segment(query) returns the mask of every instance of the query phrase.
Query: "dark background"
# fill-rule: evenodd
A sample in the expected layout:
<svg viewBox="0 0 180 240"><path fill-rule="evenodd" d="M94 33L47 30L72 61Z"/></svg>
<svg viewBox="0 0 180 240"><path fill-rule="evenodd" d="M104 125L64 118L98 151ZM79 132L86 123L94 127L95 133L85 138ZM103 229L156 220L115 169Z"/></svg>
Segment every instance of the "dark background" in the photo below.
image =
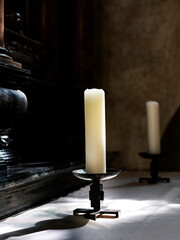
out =
<svg viewBox="0 0 180 240"><path fill-rule="evenodd" d="M15 1L5 0L5 44L15 61L22 63L23 69L27 69L31 71L29 79L24 79L14 85L10 82L8 87L22 90L26 94L28 101L28 110L26 115L9 118L5 128L10 128L11 132L12 142L10 146L16 149L21 155L20 162L55 162L63 166L84 162L84 90L88 87L99 86L93 79L93 69L92 65L93 47L93 37L91 23L93 18L91 10L91 3L76 1L61 1L55 0L51 1L45 0L19 0ZM5 87L2 82L1 87Z"/></svg>
<svg viewBox="0 0 180 240"><path fill-rule="evenodd" d="M138 153L147 151L146 121L145 102L151 100L158 101L160 105L160 117L161 143L162 151L169 153L164 159L160 160L160 170L180 170L179 158L180 154L179 139L179 127L178 120L179 114L180 70L179 66L180 58L179 44L180 38L179 24L180 20L179 14L180 4L178 0L173 1L169 0L162 4L161 0L140 1L98 0L87 1L83 0L62 1L54 0L50 1L44 0L19 0L15 1L5 0L5 37L6 47L12 55L13 59L23 64L23 68L31 70L30 80L25 79L13 85L11 80L6 84L0 80L2 87L18 88L25 92L28 98L28 113L17 121L13 117L6 122L6 128L11 127L11 131L14 147L22 153L21 161L51 161L55 159L63 165L78 161L84 162L84 104L83 93L86 88L96 87L105 89L106 95L106 142L107 152L114 152L118 154L112 164L114 168L133 170L149 170L150 164L149 160L141 158ZM20 18L13 15L18 12L22 14Z"/></svg>

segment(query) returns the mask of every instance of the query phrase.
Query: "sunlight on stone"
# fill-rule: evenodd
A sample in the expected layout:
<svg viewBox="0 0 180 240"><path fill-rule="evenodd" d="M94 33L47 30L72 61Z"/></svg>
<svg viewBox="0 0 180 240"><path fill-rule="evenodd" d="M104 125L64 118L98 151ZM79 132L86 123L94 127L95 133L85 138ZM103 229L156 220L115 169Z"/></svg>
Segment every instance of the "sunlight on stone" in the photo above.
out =
<svg viewBox="0 0 180 240"><path fill-rule="evenodd" d="M46 240L67 240L69 239L69 235L67 231L45 231L41 232L35 233L32 234L24 235L20 237L18 237L18 240L41 240L39 239ZM13 237L9 239L13 239L15 240L16 238L17 237Z"/></svg>

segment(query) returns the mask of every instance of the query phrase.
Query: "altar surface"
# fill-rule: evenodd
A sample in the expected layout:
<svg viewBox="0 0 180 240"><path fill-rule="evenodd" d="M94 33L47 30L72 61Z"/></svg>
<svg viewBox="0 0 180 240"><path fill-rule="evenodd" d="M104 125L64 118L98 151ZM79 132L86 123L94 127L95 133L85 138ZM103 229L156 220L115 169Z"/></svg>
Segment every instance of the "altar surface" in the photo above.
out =
<svg viewBox="0 0 180 240"><path fill-rule="evenodd" d="M73 210L76 208L90 208L89 193L89 185L86 186L63 197L61 197L45 204L18 214L0 221L0 240L7 239L14 240L18 239L29 240L69 240L73 239L80 240L91 240L95 239L102 240L161 240L180 240L180 172L164 172L159 175L172 178L170 183L147 184L138 182L139 177L148 176L149 172L122 172L115 178L110 180L102 181L104 189L105 195L102 208L120 209L121 211L119 218L113 218L108 216L96 218L96 221L85 219L81 216L73 216Z"/></svg>

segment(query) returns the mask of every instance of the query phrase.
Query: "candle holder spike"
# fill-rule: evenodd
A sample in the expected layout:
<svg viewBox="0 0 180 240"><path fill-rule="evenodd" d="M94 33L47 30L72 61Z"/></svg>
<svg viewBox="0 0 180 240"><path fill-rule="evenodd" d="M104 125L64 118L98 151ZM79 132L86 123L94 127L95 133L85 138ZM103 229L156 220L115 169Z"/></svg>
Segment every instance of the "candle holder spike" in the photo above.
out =
<svg viewBox="0 0 180 240"><path fill-rule="evenodd" d="M100 180L107 180L116 177L120 172L120 170L114 169L107 169L107 173L88 174L84 169L73 170L72 172L77 178L88 181L92 181L92 184L90 185L89 198L90 202L91 200L91 209L79 208L78 208L73 211L73 215L78 216L83 215L85 219L86 217L87 219L96 220L97 216L107 215L111 215L118 219L120 210L113 210L107 209L101 210L100 201L104 200L104 197L103 184L100 183Z"/></svg>
<svg viewBox="0 0 180 240"><path fill-rule="evenodd" d="M138 154L140 155L140 156L147 159L151 159L150 169L151 177L143 177L139 178L139 182L141 183L146 182L149 184L154 184L158 182L170 183L168 182L170 182L170 178L166 178L158 176L158 159L159 159L164 156L166 156L166 153L154 154L150 154L146 152L142 152Z"/></svg>

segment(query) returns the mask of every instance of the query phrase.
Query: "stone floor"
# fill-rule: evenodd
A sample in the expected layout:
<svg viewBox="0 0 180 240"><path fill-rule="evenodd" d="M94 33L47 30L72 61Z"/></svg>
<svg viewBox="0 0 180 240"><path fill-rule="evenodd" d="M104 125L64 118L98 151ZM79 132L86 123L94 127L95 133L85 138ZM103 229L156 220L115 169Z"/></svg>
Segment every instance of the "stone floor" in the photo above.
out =
<svg viewBox="0 0 180 240"><path fill-rule="evenodd" d="M139 177L148 176L149 172L121 172L118 176L110 180L102 181L104 188L105 196L102 208L120 209L121 213L119 218L113 218L109 216L96 218L96 221L86 219L82 216L73 216L73 210L79 207L84 208L88 208L90 204L88 197L89 185L72 192L63 197L60 197L38 207L30 209L0 221L0 240L8 239L15 240L49 239L54 240L69 240L73 239L82 240L102 239L107 240L111 239L116 240L130 240L134 239L141 240L179 240L180 232L180 172L165 172L161 173L161 177L170 177L170 183L159 183L153 184L139 183Z"/></svg>

